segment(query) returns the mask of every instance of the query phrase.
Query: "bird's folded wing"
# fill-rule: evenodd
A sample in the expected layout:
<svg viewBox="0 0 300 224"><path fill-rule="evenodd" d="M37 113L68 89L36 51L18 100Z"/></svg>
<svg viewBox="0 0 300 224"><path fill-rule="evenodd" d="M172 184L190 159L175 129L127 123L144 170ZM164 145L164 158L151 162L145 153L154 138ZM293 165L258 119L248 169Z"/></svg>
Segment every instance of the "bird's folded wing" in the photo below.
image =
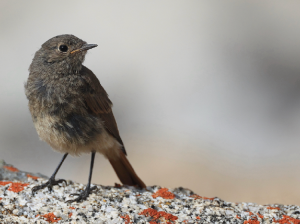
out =
<svg viewBox="0 0 300 224"><path fill-rule="evenodd" d="M80 72L82 76L85 80L88 86L89 91L84 91L84 98L87 106L92 113L100 117L104 123L106 129L123 147L122 149L126 156L126 152L121 138L119 134L118 128L112 110L112 103L108 97L108 95L93 72L84 66L82 66L82 70Z"/></svg>

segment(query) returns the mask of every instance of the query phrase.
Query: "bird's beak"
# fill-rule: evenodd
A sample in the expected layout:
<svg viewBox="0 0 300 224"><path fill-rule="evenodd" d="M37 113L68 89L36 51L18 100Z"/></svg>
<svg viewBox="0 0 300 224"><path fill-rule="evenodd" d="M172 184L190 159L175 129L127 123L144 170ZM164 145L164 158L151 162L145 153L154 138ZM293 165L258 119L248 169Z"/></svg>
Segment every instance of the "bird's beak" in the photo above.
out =
<svg viewBox="0 0 300 224"><path fill-rule="evenodd" d="M81 48L77 49L74 50L69 53L73 54L74 53L88 50L98 46L97 44L84 44Z"/></svg>

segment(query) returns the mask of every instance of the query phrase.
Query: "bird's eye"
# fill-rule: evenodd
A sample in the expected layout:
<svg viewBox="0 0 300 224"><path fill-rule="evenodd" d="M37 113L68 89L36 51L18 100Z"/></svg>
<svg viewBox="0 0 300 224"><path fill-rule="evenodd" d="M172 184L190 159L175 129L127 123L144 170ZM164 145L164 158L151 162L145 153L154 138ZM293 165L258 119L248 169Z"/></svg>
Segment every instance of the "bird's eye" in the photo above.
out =
<svg viewBox="0 0 300 224"><path fill-rule="evenodd" d="M60 51L63 52L67 52L68 51L68 47L65 45L60 45L59 48Z"/></svg>

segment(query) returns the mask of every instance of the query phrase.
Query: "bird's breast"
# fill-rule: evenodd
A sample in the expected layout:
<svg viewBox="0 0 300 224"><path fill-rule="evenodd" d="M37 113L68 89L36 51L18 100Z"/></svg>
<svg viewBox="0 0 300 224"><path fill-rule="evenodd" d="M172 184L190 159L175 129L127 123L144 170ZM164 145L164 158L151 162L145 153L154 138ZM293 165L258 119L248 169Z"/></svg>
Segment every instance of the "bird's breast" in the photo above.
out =
<svg viewBox="0 0 300 224"><path fill-rule="evenodd" d="M39 77L27 84L27 96L29 100L29 107L37 131L41 139L47 142L55 148L59 145L66 144L84 145L90 142L103 131L103 125L101 119L97 116L90 113L87 109L82 92L83 87L83 83L80 77L74 76L69 76L58 79L53 78L51 79L42 79ZM53 144L57 145L54 147Z"/></svg>

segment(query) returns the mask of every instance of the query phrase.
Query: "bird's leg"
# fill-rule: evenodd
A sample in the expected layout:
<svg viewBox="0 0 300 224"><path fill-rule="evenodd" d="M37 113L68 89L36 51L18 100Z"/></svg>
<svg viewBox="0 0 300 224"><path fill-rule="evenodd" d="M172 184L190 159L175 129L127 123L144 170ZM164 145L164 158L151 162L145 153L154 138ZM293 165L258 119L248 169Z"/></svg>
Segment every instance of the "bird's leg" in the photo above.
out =
<svg viewBox="0 0 300 224"><path fill-rule="evenodd" d="M46 187L48 187L49 191L52 191L52 187L55 185L59 185L57 184L64 182L66 183L66 180L63 179L55 180L55 177L57 173L61 166L68 154L67 152L63 157L61 161L52 175L47 182L41 185L36 186L32 188L32 194L33 194L37 191Z"/></svg>
<svg viewBox="0 0 300 224"><path fill-rule="evenodd" d="M67 203L78 202L82 200L83 200L87 199L89 195L92 190L96 189L96 186L92 187L92 188L90 187L92 175L93 168L95 155L95 152L92 152L91 157L90 169L88 182L86 187L84 191L83 190L80 194L74 193L76 194L70 194L70 196L78 196L78 197L72 200L68 200Z"/></svg>

